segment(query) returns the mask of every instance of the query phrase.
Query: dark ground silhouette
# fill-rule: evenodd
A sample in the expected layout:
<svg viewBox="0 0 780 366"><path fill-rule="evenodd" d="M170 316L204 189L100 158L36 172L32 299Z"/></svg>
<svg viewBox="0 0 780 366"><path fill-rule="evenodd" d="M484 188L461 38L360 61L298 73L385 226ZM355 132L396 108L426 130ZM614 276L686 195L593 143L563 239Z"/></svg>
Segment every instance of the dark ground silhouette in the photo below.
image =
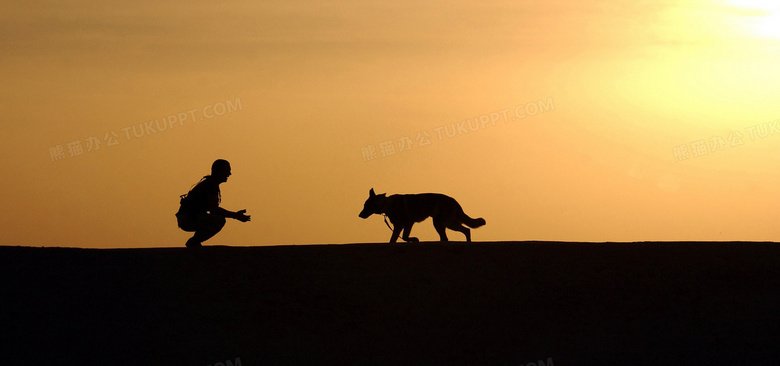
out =
<svg viewBox="0 0 780 366"><path fill-rule="evenodd" d="M184 248L108 250L0 247L2 364L205 365L240 358L243 365L283 364L436 365L459 364L519 365L551 358L555 365L643 365L776 364L780 357L777 341L780 337L780 245L769 243L663 243L595 244L522 242L518 243L434 243L253 247L207 247L195 252Z"/></svg>

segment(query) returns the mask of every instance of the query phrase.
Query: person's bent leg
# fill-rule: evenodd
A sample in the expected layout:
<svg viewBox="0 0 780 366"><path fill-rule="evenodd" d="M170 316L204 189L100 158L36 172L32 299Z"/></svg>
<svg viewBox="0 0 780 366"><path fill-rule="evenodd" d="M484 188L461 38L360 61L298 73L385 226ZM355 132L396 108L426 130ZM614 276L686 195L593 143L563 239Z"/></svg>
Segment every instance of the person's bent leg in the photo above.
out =
<svg viewBox="0 0 780 366"><path fill-rule="evenodd" d="M227 220L223 216L212 214L203 214L198 219L198 225L194 235L187 243L187 247L197 247L201 246L201 243L211 238L219 232L224 226Z"/></svg>
<svg viewBox="0 0 780 366"><path fill-rule="evenodd" d="M194 232L198 231L198 225L199 221L197 215L180 214L176 214L177 219L179 228L180 228L186 232ZM189 248L201 247L201 243L196 240L195 236L188 239L185 245Z"/></svg>

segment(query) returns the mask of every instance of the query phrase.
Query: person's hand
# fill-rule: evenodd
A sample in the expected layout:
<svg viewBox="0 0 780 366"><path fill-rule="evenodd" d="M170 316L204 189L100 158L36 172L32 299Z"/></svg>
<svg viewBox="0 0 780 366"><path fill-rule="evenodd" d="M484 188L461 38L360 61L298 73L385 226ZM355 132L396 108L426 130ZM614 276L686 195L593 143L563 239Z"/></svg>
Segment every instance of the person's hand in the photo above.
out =
<svg viewBox="0 0 780 366"><path fill-rule="evenodd" d="M246 222L251 220L251 217L252 216L244 214L246 213L246 209L243 209L236 212L236 219L242 222Z"/></svg>

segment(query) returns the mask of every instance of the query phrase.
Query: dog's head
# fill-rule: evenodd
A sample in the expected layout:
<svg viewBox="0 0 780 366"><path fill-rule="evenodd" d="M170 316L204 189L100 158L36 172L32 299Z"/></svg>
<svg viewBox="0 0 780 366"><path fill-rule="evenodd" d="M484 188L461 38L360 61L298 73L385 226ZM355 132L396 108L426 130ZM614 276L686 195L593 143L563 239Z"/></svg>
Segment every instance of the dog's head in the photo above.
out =
<svg viewBox="0 0 780 366"><path fill-rule="evenodd" d="M367 218L373 214L380 214L384 213L383 200L387 194L376 195L372 187L369 193L369 198L365 201L363 210L359 213L359 217L363 218L363 219Z"/></svg>

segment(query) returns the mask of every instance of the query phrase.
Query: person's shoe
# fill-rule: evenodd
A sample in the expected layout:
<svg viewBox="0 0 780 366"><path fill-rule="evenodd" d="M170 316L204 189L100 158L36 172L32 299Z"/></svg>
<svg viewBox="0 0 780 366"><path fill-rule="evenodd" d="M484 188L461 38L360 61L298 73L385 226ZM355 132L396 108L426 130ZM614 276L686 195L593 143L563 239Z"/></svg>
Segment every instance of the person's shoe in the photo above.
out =
<svg viewBox="0 0 780 366"><path fill-rule="evenodd" d="M191 238L186 243L186 247L189 248L201 248L202 246L202 244L200 242L196 241Z"/></svg>

